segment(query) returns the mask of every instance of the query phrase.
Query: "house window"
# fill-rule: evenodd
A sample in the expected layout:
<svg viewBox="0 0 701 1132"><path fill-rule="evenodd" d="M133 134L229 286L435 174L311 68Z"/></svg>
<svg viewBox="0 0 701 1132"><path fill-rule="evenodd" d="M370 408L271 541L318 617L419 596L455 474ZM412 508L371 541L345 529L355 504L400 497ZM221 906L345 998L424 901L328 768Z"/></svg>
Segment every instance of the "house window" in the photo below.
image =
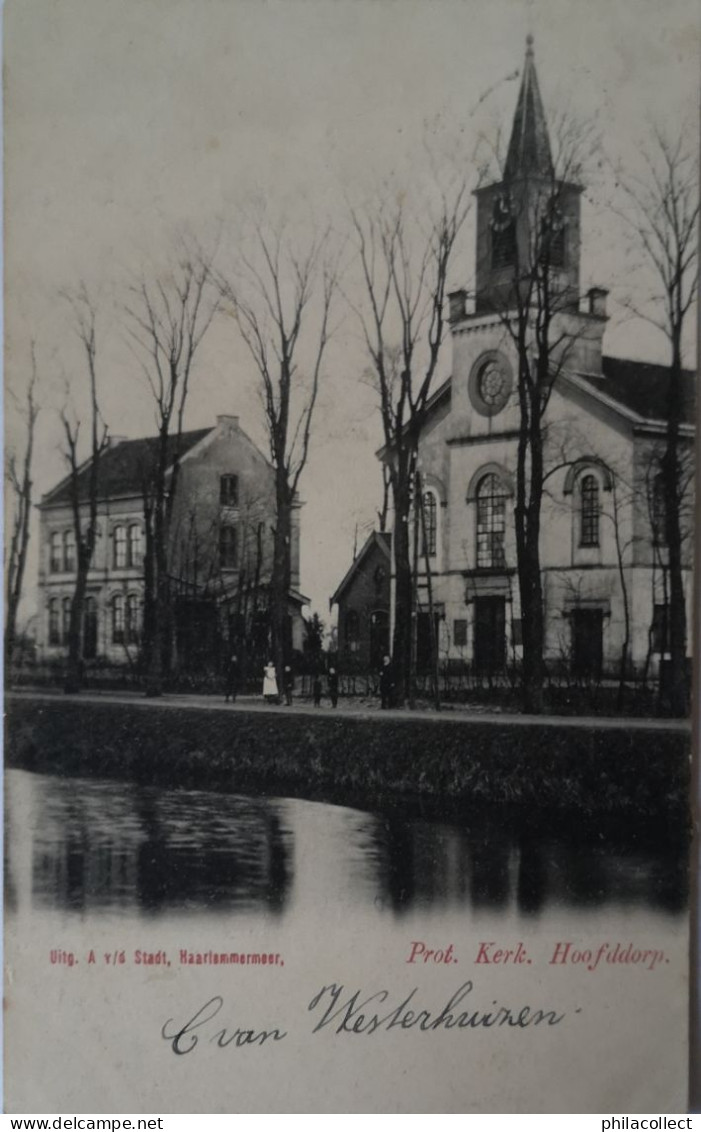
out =
<svg viewBox="0 0 701 1132"><path fill-rule="evenodd" d="M595 475L588 474L583 477L580 485L581 499L580 522L580 547L599 547L600 508L599 503L599 486Z"/></svg>
<svg viewBox="0 0 701 1132"><path fill-rule="evenodd" d="M669 613L669 606L666 604L655 604L653 612L653 617L651 635L651 644L652 652L660 654L664 654L669 652L669 638L670 634Z"/></svg>
<svg viewBox="0 0 701 1132"><path fill-rule="evenodd" d="M140 525L134 524L129 527L128 538L128 565L134 567L141 566L143 558L142 537L142 531Z"/></svg>
<svg viewBox="0 0 701 1132"><path fill-rule="evenodd" d="M59 645L61 642L60 628L59 605L58 599L54 598L49 601L49 634L48 639L50 645Z"/></svg>
<svg viewBox="0 0 701 1132"><path fill-rule="evenodd" d="M116 594L112 600L112 641L116 644L124 642L125 636L125 607L123 594Z"/></svg>
<svg viewBox="0 0 701 1132"><path fill-rule="evenodd" d="M238 475L228 474L220 476L220 505L230 507L238 507Z"/></svg>
<svg viewBox="0 0 701 1132"><path fill-rule="evenodd" d="M436 555L437 535L437 502L435 493L432 491L426 491L423 496L423 527L425 534L422 549L422 555L432 557Z"/></svg>
<svg viewBox="0 0 701 1132"><path fill-rule="evenodd" d="M464 619L456 619L453 623L453 639L455 647L463 648L467 646L467 621Z"/></svg>
<svg viewBox="0 0 701 1132"><path fill-rule="evenodd" d="M72 599L69 597L64 597L62 604L62 640L66 645L69 641Z"/></svg>
<svg viewBox="0 0 701 1132"><path fill-rule="evenodd" d="M237 563L237 531L235 527L231 525L221 526L219 540L220 569L231 569L236 567Z"/></svg>
<svg viewBox="0 0 701 1132"><path fill-rule="evenodd" d="M666 504L664 478L662 474L658 474L655 478L653 484L651 505L652 515L652 525L653 545L657 547L663 547L667 545L666 521Z"/></svg>
<svg viewBox="0 0 701 1132"><path fill-rule="evenodd" d="M503 568L505 564L505 531L507 494L500 478L495 473L489 473L480 482L477 489L477 568Z"/></svg>
<svg viewBox="0 0 701 1132"><path fill-rule="evenodd" d="M387 572L384 566L378 565L374 572L373 578L374 582L374 589L377 594L381 594L384 588L387 576Z"/></svg>
<svg viewBox="0 0 701 1132"><path fill-rule="evenodd" d="M61 572L63 564L62 548L63 544L62 536L60 532L52 532L50 542L50 572L55 573Z"/></svg>
<svg viewBox="0 0 701 1132"><path fill-rule="evenodd" d="M76 567L76 557L75 550L76 548L75 535L73 528L65 531L63 538L63 567L65 572L73 572Z"/></svg>
<svg viewBox="0 0 701 1132"><path fill-rule="evenodd" d="M345 620L346 640L351 651L356 651L359 645L360 629L360 620L358 612L352 609L347 611Z"/></svg>
<svg viewBox="0 0 701 1132"><path fill-rule="evenodd" d="M127 563L127 534L125 526L117 526L113 532L113 564L114 568L124 568Z"/></svg>
<svg viewBox="0 0 701 1132"><path fill-rule="evenodd" d="M98 636L97 625L97 607L95 597L88 596L85 600L83 623L83 654L85 659L93 659L97 653L97 640Z"/></svg>
<svg viewBox="0 0 701 1132"><path fill-rule="evenodd" d="M125 639L127 643L137 643L139 636L139 600L137 595L131 594L127 596L126 603L125 628Z"/></svg>

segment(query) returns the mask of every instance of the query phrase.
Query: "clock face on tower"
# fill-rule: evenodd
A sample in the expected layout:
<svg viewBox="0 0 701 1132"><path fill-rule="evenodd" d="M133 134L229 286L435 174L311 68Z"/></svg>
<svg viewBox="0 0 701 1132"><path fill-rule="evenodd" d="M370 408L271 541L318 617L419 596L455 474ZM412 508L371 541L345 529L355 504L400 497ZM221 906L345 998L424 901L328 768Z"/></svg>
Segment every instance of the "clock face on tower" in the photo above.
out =
<svg viewBox="0 0 701 1132"><path fill-rule="evenodd" d="M503 409L511 393L513 383L511 367L506 357L497 351L490 351L481 356L474 365L469 380L469 395L474 408L483 415L492 416Z"/></svg>

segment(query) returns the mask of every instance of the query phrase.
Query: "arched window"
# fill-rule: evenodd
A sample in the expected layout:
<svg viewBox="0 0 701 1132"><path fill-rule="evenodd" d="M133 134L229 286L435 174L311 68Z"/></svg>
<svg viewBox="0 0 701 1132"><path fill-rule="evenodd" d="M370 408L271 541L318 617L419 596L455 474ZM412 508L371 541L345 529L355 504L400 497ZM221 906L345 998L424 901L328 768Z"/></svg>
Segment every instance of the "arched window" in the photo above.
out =
<svg viewBox="0 0 701 1132"><path fill-rule="evenodd" d="M73 572L76 567L76 550L75 533L73 529L69 529L64 532L63 541L63 569L67 572Z"/></svg>
<svg viewBox="0 0 701 1132"><path fill-rule="evenodd" d="M437 543L437 501L435 493L431 490L424 492L423 499L423 525L425 533L425 537L422 542L422 554L432 557L436 555Z"/></svg>
<svg viewBox="0 0 701 1132"><path fill-rule="evenodd" d="M97 639L98 635L97 626L97 607L95 597L88 596L85 600L83 623L83 654L86 659L93 659L97 653Z"/></svg>
<svg viewBox="0 0 701 1132"><path fill-rule="evenodd" d="M67 644L69 640L71 613L72 599L69 597L64 597L62 604L62 639L64 644Z"/></svg>
<svg viewBox="0 0 701 1132"><path fill-rule="evenodd" d="M580 547L599 547L600 512L599 493L599 484L594 474L588 474L582 477L580 484Z"/></svg>
<svg viewBox="0 0 701 1132"><path fill-rule="evenodd" d="M139 524L134 524L129 527L128 538L128 565L132 567L137 567L141 565L143 559L142 536L142 530Z"/></svg>
<svg viewBox="0 0 701 1132"><path fill-rule="evenodd" d="M139 638L139 632L140 628L139 619L139 599L137 595L133 594L128 594L126 601L125 630L125 638L127 643L136 643Z"/></svg>
<svg viewBox="0 0 701 1132"><path fill-rule="evenodd" d="M50 539L50 572L55 573L61 572L63 565L62 547L63 543L61 532L52 532Z"/></svg>
<svg viewBox="0 0 701 1132"><path fill-rule="evenodd" d="M565 262L565 221L557 199L552 199L548 205L546 214L541 217L540 244L539 250L541 263L547 267L563 267Z"/></svg>
<svg viewBox="0 0 701 1132"><path fill-rule="evenodd" d="M61 642L60 627L59 602L57 598L52 598L49 602L49 631L48 640L50 645L59 645Z"/></svg>
<svg viewBox="0 0 701 1132"><path fill-rule="evenodd" d="M661 473L655 476L653 484L651 506L651 514L653 545L657 547L667 546L666 519L667 513L664 478Z"/></svg>
<svg viewBox="0 0 701 1132"><path fill-rule="evenodd" d="M125 616L124 597L120 594L116 594L112 600L112 639L113 643L123 643L125 638Z"/></svg>
<svg viewBox="0 0 701 1132"><path fill-rule="evenodd" d="M507 492L501 479L494 473L487 473L480 482L477 488L477 568L503 568L505 564L505 537Z"/></svg>
<svg viewBox="0 0 701 1132"><path fill-rule="evenodd" d="M229 525L225 525L220 528L219 543L220 569L231 569L236 567L237 563L237 530L235 526Z"/></svg>
<svg viewBox="0 0 701 1132"><path fill-rule="evenodd" d="M507 193L499 193L494 200L491 223L491 267L497 269L514 265L516 261L517 244L516 239L516 226L509 197Z"/></svg>
<svg viewBox="0 0 701 1132"><path fill-rule="evenodd" d="M116 526L113 532L113 566L117 569L126 567L127 562L127 534L125 526Z"/></svg>

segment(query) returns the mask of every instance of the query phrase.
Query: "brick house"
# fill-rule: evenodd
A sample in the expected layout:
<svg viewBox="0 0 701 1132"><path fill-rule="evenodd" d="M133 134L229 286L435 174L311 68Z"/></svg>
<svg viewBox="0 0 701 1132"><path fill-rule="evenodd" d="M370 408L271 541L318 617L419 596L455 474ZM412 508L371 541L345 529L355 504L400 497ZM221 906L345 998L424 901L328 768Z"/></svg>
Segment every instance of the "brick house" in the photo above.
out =
<svg viewBox="0 0 701 1132"><path fill-rule="evenodd" d="M390 580L392 566L391 553L391 535L386 532L373 531L359 552L331 599L330 606L338 605L337 649L339 670L344 673L360 672L365 673L380 669L383 655L389 652Z"/></svg>
<svg viewBox="0 0 701 1132"><path fill-rule="evenodd" d="M274 470L233 416L219 416L214 427L186 432L182 435L179 480L169 551L173 603L172 652L176 668L205 668L220 661L219 652L231 646L263 654L268 648L267 614L275 516ZM158 437L134 439L113 438L100 460L97 542L89 574L83 626L83 650L86 661L100 659L116 664L134 664L138 655L144 596L144 523L142 486L156 457ZM40 505L37 648L41 660L60 659L65 653L76 566L75 540L70 495L70 476L43 495ZM289 648L301 649L303 632L302 608L308 601L299 591L300 503L293 510L292 547L292 586L289 597ZM87 511L88 462L79 470L78 493Z"/></svg>

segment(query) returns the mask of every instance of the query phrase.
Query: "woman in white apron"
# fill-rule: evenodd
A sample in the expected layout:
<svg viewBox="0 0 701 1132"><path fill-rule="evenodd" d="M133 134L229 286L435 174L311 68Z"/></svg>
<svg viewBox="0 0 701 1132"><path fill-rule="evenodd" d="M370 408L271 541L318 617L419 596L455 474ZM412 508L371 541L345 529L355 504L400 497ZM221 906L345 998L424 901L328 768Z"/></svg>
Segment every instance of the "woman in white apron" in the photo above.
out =
<svg viewBox="0 0 701 1132"><path fill-rule="evenodd" d="M275 666L270 660L264 669L263 695L265 700L270 703L277 703L279 698Z"/></svg>

